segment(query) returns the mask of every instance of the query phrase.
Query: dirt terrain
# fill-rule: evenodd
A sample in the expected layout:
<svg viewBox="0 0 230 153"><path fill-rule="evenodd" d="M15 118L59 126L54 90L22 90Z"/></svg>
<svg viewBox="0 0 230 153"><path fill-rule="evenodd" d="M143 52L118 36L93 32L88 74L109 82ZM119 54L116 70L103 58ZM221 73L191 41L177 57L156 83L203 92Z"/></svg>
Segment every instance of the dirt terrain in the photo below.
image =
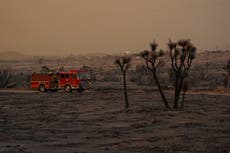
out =
<svg viewBox="0 0 230 153"><path fill-rule="evenodd" d="M133 88L129 90L130 103L131 107L128 111L124 110L123 94L120 86L114 88L106 86L102 87L98 87L81 93L76 92L70 93L59 92L55 93L50 92L46 93L40 93L36 91L18 90L20 91L6 90L0 90L0 153L230 153L230 90L214 91L190 91L186 97L185 106L185 110L175 111L168 111L163 108L158 91L154 91L150 89ZM172 100L171 91L167 91L167 97Z"/></svg>
<svg viewBox="0 0 230 153"><path fill-rule="evenodd" d="M107 55L101 56L84 57L48 58L32 58L25 60L0 60L2 66L9 67L11 71L15 73L16 77L14 89L0 89L0 153L230 153L230 89L223 89L222 78L224 72L223 67L229 58L230 52L225 52L204 52L200 53L195 60L191 70L191 89L186 97L184 110L174 111L165 110L162 104L158 91L151 89L153 87L136 85L139 83L128 83L128 93L131 107L128 111L124 110L124 105L122 87L116 68L112 61L114 61L114 56ZM28 90L29 86L31 74L35 71L39 71L43 65L54 68L63 66L68 69L77 69L85 64L95 68L97 79L94 89L80 93L76 92L68 94L62 91L55 93L50 92L46 93L40 93L35 90ZM167 68L171 65L165 56L166 65L162 70L166 73L160 75L167 87L168 79ZM137 57L133 57L131 69L135 69L137 65L143 64L143 60ZM168 89L166 93L168 99L172 101L173 91Z"/></svg>

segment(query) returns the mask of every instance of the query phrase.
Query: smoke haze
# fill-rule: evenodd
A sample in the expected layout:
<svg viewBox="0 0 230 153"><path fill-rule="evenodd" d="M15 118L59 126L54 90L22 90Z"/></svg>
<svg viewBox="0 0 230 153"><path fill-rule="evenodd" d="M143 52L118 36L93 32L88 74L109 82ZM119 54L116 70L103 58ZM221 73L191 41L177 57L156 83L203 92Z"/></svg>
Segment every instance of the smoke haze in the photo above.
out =
<svg viewBox="0 0 230 153"><path fill-rule="evenodd" d="M0 51L18 51L25 54L46 55L63 55L72 53L76 54L89 53L117 53L125 51L131 51L136 52L144 49L148 49L148 45L151 40L156 39L161 48L165 48L165 44L170 36L174 40L181 38L191 38L196 45L200 50L207 49L221 49L226 50L230 48L230 0L165 0L0 0Z"/></svg>

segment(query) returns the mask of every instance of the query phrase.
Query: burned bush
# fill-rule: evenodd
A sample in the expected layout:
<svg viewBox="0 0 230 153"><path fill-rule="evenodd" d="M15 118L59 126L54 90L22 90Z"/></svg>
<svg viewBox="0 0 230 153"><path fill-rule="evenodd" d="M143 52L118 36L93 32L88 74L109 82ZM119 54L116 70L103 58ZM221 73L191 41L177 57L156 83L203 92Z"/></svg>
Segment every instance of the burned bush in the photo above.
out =
<svg viewBox="0 0 230 153"><path fill-rule="evenodd" d="M15 75L13 71L9 68L0 68L0 88L13 87L16 85L15 79Z"/></svg>
<svg viewBox="0 0 230 153"><path fill-rule="evenodd" d="M144 85L151 86L155 85L154 81L151 74L150 73L149 69L144 65L137 65L134 71L133 69L131 72L130 79L130 81L137 83L139 85Z"/></svg>

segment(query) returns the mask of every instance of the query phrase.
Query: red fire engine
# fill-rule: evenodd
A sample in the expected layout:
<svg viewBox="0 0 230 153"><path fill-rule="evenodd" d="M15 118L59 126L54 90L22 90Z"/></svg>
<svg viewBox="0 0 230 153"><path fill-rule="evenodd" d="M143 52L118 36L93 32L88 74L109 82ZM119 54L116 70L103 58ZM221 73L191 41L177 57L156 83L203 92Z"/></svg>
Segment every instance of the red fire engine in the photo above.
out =
<svg viewBox="0 0 230 153"><path fill-rule="evenodd" d="M42 92L49 91L47 90L56 91L60 89L64 89L65 92L71 92L75 89L79 91L82 91L91 87L92 85L92 81L90 75L87 71L79 70L72 70L67 72L49 73L33 73L31 79L31 89L37 89Z"/></svg>

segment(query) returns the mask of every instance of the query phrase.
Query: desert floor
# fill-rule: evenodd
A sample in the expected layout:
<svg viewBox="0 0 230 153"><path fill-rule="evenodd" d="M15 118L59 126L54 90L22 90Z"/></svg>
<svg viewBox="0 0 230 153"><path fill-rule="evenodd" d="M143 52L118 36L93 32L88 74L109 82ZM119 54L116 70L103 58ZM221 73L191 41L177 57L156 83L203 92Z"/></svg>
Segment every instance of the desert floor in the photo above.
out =
<svg viewBox="0 0 230 153"><path fill-rule="evenodd" d="M131 108L127 111L124 110L123 92L121 87L113 88L107 86L96 88L80 93L76 92L68 93L60 92L54 93L50 92L46 93L40 93L36 91L10 90L0 90L0 153L188 153L230 153L230 91L190 91L186 97L185 109L178 111L168 111L164 109L158 92L150 89L132 89L128 92ZM167 98L172 100L171 91L167 91Z"/></svg>

